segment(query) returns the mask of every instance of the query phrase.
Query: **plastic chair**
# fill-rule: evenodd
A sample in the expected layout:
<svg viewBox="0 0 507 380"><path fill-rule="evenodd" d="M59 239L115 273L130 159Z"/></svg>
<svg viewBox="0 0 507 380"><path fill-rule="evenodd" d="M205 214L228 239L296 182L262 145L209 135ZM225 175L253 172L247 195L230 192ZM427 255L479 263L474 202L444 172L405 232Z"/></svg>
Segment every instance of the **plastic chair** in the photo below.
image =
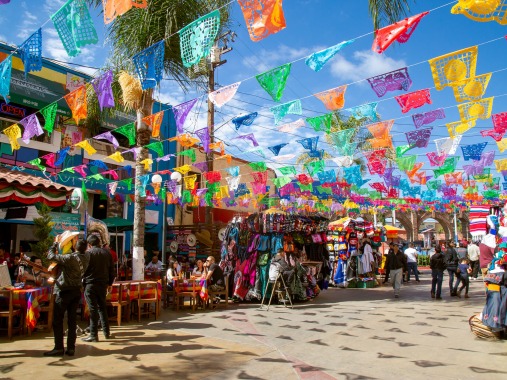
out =
<svg viewBox="0 0 507 380"><path fill-rule="evenodd" d="M8 306L5 310L3 309L0 310L0 318L5 318L8 320L7 326L7 330L8 338L12 339L13 330L18 330L20 333L22 330L24 325L22 316L23 316L22 310L13 307L13 292L10 290L0 290L0 298L4 298L7 302L6 302ZM18 327L14 327L14 319L17 315L20 319Z"/></svg>

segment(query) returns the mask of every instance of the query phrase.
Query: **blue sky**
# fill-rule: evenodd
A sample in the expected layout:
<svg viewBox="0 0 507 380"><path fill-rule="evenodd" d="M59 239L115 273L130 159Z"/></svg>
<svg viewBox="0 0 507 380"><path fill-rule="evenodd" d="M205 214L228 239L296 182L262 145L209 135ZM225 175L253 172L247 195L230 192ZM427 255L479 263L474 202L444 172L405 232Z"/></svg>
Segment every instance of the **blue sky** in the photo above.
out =
<svg viewBox="0 0 507 380"><path fill-rule="evenodd" d="M317 73L308 68L302 59L294 63L281 103L303 98L303 117L317 116L328 112L319 100L309 95L342 85L360 81L347 88L345 109L379 100L378 112L383 120L395 119L392 135L395 146L407 144L404 132L415 130L411 117L414 113L426 112L438 108L445 108L446 119L432 124L434 128L428 148L411 150L408 154L418 154L418 162L424 162L423 169L432 171L424 153L435 150L434 139L449 137L445 124L460 119L451 87L436 92L427 60L457 50L479 44L477 74L506 70L494 73L484 97L495 96L493 113L507 112L507 99L505 85L507 77L507 42L503 37L507 29L495 22L480 23L450 13L452 4L431 13L423 19L408 42L404 44L395 43L380 55L371 51L373 35L357 39ZM266 147L285 142L292 143L280 151L280 155L300 153L304 150L295 140L305 137L320 135L323 142L322 132L314 132L309 126L294 131L298 136L278 132L269 109L275 104L252 76L285 63L300 59L316 51L374 31L367 9L368 1L302 0L286 0L283 5L288 28L259 42L250 41L239 6L235 1L232 6L232 27L238 36L232 45L233 51L225 56L227 64L217 69L216 80L220 86L242 81L239 91L231 102L217 110L215 125L219 126L237 115L257 111L261 114L253 126L240 128L240 134L254 133L260 144L265 150L268 162L272 162L273 155ZM45 22L65 2L61 0L12 0L10 4L0 6L0 40L15 44L19 44ZM413 82L410 92L431 87L432 103L403 115L394 97L405 92L401 91L391 92L379 99L364 79L390 71L407 66ZM80 56L71 60L66 54L50 22L44 24L44 56L64 61L99 67L103 65L108 55L108 47L104 42L105 30L99 10L93 10L100 39L99 45L86 47ZM217 136L229 143L228 152L253 162L263 158L243 152L252 147L247 142L231 139L237 135L231 122L218 129ZM460 145L465 145L487 141L486 151L497 150L496 158L505 158L507 154L499 154L494 139L482 137L479 131L492 128L492 121L478 120L477 125L464 135ZM176 105L203 93L183 93L172 80L163 80L157 95L162 101ZM190 132L205 126L206 103L200 101L185 125ZM419 1L411 6L410 16L449 3L444 1ZM322 142L318 145L334 156L338 154ZM285 117L284 122L290 122L302 116ZM458 168L469 163L460 158ZM497 38L502 38L497 41L479 45ZM460 148L455 155L462 156Z"/></svg>

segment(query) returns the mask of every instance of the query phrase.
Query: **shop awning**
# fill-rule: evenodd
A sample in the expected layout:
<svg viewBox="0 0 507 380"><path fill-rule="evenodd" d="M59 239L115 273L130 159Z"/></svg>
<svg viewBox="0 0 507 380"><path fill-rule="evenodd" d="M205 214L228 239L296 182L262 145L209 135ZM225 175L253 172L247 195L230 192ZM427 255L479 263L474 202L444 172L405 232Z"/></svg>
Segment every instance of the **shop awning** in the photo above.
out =
<svg viewBox="0 0 507 380"><path fill-rule="evenodd" d="M19 171L15 171L3 168L0 168L0 207L10 207L22 205L32 205L38 203L43 203L51 207L57 207L62 206L66 203L67 195L71 192L73 188L56 183L47 179L41 178Z"/></svg>

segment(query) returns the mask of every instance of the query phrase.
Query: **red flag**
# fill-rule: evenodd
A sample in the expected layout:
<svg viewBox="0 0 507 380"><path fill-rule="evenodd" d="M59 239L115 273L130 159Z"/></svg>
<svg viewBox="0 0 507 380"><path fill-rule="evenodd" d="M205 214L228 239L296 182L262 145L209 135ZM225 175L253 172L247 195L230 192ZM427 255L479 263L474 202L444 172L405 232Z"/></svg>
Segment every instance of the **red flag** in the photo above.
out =
<svg viewBox="0 0 507 380"><path fill-rule="evenodd" d="M400 21L385 27L376 31L375 39L373 43L372 50L378 53L382 53L396 40L401 43L407 42L422 18L430 12L424 12L417 15Z"/></svg>

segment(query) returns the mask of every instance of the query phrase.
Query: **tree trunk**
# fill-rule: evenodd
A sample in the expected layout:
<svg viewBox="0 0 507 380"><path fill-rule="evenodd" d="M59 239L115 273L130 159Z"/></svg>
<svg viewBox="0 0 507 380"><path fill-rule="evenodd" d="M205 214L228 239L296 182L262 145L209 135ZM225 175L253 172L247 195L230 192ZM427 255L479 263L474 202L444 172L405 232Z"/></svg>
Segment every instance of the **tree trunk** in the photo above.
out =
<svg viewBox="0 0 507 380"><path fill-rule="evenodd" d="M144 247L145 225L145 216L146 198L140 196L140 190L141 182L138 177L146 174L144 167L140 162L148 157L148 149L142 148L137 157L135 171L135 196L134 217L133 240L132 275L132 280L144 280ZM137 112L137 146L142 147L150 143L151 131L142 121L144 117L151 114L153 101L152 94L152 90L148 90L143 93L142 101L142 105Z"/></svg>

